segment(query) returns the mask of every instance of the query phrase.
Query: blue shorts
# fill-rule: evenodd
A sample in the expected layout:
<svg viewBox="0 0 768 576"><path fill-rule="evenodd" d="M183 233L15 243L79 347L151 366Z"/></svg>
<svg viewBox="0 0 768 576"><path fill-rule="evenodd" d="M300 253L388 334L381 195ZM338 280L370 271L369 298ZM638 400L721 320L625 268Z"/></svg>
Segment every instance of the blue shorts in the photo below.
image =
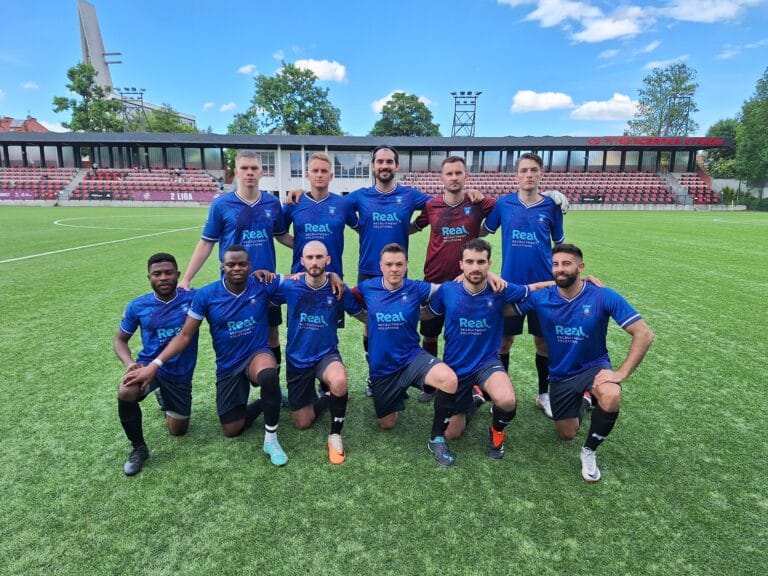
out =
<svg viewBox="0 0 768 576"><path fill-rule="evenodd" d="M286 362L286 371L287 387L289 407L291 411L296 411L306 406L314 403L317 398L317 392L315 388L315 380L320 380L328 365L335 361L342 362L342 358L338 352L335 352L324 355L314 366L307 368L298 368L291 365L290 360Z"/></svg>
<svg viewBox="0 0 768 576"><path fill-rule="evenodd" d="M192 382L178 383L170 381L158 374L156 374L155 378L151 381L142 400L150 393L159 388L161 392L166 415L170 416L177 419L187 419L191 416L192 393Z"/></svg>
<svg viewBox="0 0 768 576"><path fill-rule="evenodd" d="M474 386L478 386L481 390L485 391L485 384L492 374L498 372L508 373L507 372L500 360L493 360L488 362L473 372L459 379L456 396L454 414L472 414L474 411L474 405L472 397L472 390Z"/></svg>
<svg viewBox="0 0 768 576"><path fill-rule="evenodd" d="M611 365L603 365L590 368L572 377L565 380L550 383L549 395L553 418L554 421L574 418L578 418L580 414L583 394L587 391L591 391L595 376L603 369L611 369Z"/></svg>
<svg viewBox="0 0 768 576"><path fill-rule="evenodd" d="M217 379L216 384L216 398L217 412L220 418L237 409L241 409L244 416L244 410L247 404L251 385L256 385L249 380L248 371L251 362L256 355L264 353L272 354L270 348L264 348L256 351L245 361L237 368L228 374ZM228 423L222 421L223 424Z"/></svg>
<svg viewBox="0 0 768 576"><path fill-rule="evenodd" d="M528 320L528 333L535 336L543 337L543 333L540 326L539 318L535 312L529 312L524 315L504 316L504 336L516 336L523 333L523 324L526 316Z"/></svg>
<svg viewBox="0 0 768 576"><path fill-rule="evenodd" d="M405 367L398 371L382 377L372 378L371 384L374 406L377 418L382 418L393 413L403 411L405 407L404 397L406 389L411 386L423 389L425 377L432 368L442 362L437 358L423 351Z"/></svg>

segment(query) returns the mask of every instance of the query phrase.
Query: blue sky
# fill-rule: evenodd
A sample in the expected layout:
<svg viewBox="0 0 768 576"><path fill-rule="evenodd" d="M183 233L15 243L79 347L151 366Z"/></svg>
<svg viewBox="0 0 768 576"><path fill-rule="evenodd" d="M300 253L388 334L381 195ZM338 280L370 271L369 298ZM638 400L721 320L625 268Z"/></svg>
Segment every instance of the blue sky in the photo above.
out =
<svg viewBox="0 0 768 576"><path fill-rule="evenodd" d="M642 81L652 67L681 59L698 72L697 115L701 135L717 120L736 115L768 65L768 0L637 0L624 4L594 0L422 0L374 2L288 0L280 2L227 0L149 1L94 0L106 50L122 52L122 63L111 67L114 84L146 88L146 99L196 116L198 127L224 133L234 114L246 110L253 95L255 73L274 74L283 60L314 69L341 114L342 130L354 136L370 132L387 97L398 90L417 95L427 103L444 135L450 135L453 113L452 90L483 91L478 101L476 136L620 135L632 113ZM24 118L28 113L52 128L69 117L52 113L52 97L66 94L66 70L81 60L76 0L4 1L0 54L0 116Z"/></svg>

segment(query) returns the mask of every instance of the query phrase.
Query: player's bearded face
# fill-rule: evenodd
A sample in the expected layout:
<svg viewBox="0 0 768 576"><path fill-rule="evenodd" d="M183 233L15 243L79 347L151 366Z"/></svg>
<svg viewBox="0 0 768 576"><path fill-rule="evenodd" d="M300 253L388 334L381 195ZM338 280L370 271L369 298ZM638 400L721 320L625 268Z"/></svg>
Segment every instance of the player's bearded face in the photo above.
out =
<svg viewBox="0 0 768 576"><path fill-rule="evenodd" d="M560 270L555 273L555 281L557 286L561 288L568 288L572 286L576 281L578 277L578 272L569 272L565 270Z"/></svg>

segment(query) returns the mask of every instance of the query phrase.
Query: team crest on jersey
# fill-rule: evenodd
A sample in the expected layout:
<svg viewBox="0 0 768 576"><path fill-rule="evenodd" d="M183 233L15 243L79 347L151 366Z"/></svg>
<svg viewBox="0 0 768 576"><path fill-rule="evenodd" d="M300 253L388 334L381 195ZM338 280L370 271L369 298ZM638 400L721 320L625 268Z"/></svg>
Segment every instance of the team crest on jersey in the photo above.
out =
<svg viewBox="0 0 768 576"><path fill-rule="evenodd" d="M184 313L186 313L189 309L189 305L184 304L181 308Z"/></svg>
<svg viewBox="0 0 768 576"><path fill-rule="evenodd" d="M493 308L494 303L492 298L487 298L486 303L486 307L489 309Z"/></svg>
<svg viewBox="0 0 768 576"><path fill-rule="evenodd" d="M395 199L397 204L402 204L402 196L396 196Z"/></svg>
<svg viewBox="0 0 768 576"><path fill-rule="evenodd" d="M267 219L271 219L272 217L272 213L271 209L265 209L264 214L265 212L265 216Z"/></svg>
<svg viewBox="0 0 768 576"><path fill-rule="evenodd" d="M251 305L255 305L256 304L256 300L255 297L251 297L249 300L249 304Z"/></svg>
<svg viewBox="0 0 768 576"><path fill-rule="evenodd" d="M407 302L408 298L408 296L407 294L403 294L401 298L402 303L403 302Z"/></svg>
<svg viewBox="0 0 768 576"><path fill-rule="evenodd" d="M332 296L328 296L326 299L326 306L331 307L332 307L334 303L334 299Z"/></svg>
<svg viewBox="0 0 768 576"><path fill-rule="evenodd" d="M334 206L330 206L328 210L330 216L334 216L336 213L336 207Z"/></svg>
<svg viewBox="0 0 768 576"><path fill-rule="evenodd" d="M472 207L470 206L465 206L463 210L465 215L466 216L470 216L472 211Z"/></svg>
<svg viewBox="0 0 768 576"><path fill-rule="evenodd" d="M538 217L538 221L539 223L543 223L546 221L546 217L542 214L541 213Z"/></svg>
<svg viewBox="0 0 768 576"><path fill-rule="evenodd" d="M583 317L587 317L591 316L591 311L592 305L590 304L587 304L583 305Z"/></svg>

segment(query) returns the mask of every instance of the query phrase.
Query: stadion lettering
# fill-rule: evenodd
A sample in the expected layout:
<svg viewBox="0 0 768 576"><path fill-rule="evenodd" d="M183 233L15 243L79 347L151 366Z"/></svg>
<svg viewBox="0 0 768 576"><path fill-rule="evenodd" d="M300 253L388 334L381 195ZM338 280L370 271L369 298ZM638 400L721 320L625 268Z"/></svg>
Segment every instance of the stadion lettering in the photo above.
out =
<svg viewBox="0 0 768 576"><path fill-rule="evenodd" d="M33 191L23 190L0 190L0 200L35 200L35 194Z"/></svg>
<svg viewBox="0 0 768 576"><path fill-rule="evenodd" d="M725 146L726 142L723 138L709 137L659 137L608 136L604 137L593 137L587 139L589 146L605 145L618 146L653 146L657 145L676 146L689 146L693 145L714 147L719 146Z"/></svg>

